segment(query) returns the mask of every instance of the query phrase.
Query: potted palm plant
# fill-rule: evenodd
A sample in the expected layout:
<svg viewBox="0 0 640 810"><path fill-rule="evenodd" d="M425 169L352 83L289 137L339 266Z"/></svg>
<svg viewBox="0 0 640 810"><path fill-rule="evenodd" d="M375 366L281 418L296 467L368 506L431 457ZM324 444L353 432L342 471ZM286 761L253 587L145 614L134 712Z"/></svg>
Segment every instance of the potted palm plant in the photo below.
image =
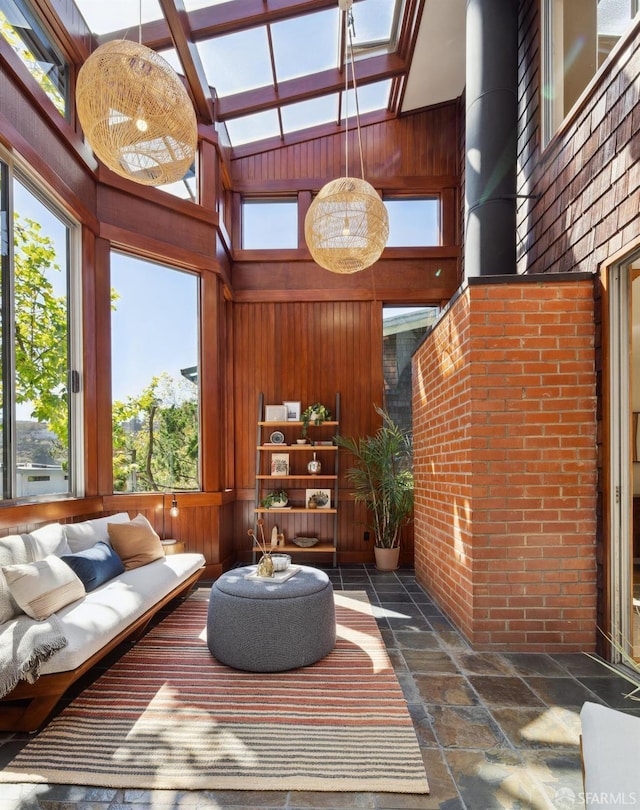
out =
<svg viewBox="0 0 640 810"><path fill-rule="evenodd" d="M384 409L375 406L378 413L382 418L382 424L375 435L357 438L337 436L335 440L337 444L352 453L357 463L346 471L347 480L352 484L354 500L366 506L371 520L370 527L373 533L377 569L386 571L395 570L398 566L400 543L400 529L412 519L414 486L412 466L412 435L399 427Z"/></svg>

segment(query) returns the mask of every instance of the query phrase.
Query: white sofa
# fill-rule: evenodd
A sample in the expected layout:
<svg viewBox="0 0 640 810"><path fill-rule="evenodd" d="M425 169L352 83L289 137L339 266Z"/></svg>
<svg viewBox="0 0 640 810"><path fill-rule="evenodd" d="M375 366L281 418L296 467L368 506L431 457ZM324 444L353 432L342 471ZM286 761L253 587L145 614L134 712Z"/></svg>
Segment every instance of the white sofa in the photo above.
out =
<svg viewBox="0 0 640 810"><path fill-rule="evenodd" d="M43 723L67 688L108 652L136 631L142 631L159 608L191 587L201 575L206 559L200 553L180 553L167 555L139 567L124 571L54 613L55 628L64 634L66 644L38 667L38 677L32 684L22 679L0 702L0 730L33 731ZM50 555L61 556L85 551L100 541L110 544L107 523L121 523L130 521L128 513L119 514L73 524L51 524L30 534L0 539L0 566L43 560ZM0 589L9 587L0 570ZM0 632L10 626L6 622L0 625Z"/></svg>

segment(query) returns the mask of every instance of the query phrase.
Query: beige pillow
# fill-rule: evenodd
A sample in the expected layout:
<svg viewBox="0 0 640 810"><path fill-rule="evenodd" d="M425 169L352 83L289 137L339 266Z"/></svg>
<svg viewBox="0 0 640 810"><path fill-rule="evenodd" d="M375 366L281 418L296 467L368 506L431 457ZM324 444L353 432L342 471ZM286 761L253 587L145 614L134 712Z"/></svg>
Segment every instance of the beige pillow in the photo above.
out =
<svg viewBox="0 0 640 810"><path fill-rule="evenodd" d="M44 559L29 563L2 566L2 571L12 597L24 613L37 620L43 620L65 606L83 597L86 592L84 586L73 570L59 558L53 554Z"/></svg>
<svg viewBox="0 0 640 810"><path fill-rule="evenodd" d="M107 524L110 541L113 548L122 561L126 571L130 570L147 564L164 556L164 552L160 538L144 515L138 514L134 519L127 523L111 523Z"/></svg>

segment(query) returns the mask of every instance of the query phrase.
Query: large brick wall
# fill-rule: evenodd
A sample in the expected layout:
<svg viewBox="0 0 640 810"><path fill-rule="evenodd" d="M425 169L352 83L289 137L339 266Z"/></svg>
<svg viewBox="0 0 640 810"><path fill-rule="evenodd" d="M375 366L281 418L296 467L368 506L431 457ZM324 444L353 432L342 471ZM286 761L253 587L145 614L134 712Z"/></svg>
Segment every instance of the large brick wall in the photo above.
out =
<svg viewBox="0 0 640 810"><path fill-rule="evenodd" d="M475 279L461 291L414 357L413 390L416 494L415 517L415 565L417 578L430 592L476 648L533 651L594 650L596 614L595 559L596 494L596 408L594 354L593 280L578 275L558 277Z"/></svg>

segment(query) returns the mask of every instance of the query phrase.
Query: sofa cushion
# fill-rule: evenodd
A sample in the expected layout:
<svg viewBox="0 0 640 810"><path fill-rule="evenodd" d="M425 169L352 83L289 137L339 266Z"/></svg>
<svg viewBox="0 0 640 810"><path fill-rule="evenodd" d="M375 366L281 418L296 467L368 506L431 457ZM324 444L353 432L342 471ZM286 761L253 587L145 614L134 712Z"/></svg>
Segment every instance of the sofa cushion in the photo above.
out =
<svg viewBox="0 0 640 810"><path fill-rule="evenodd" d="M56 614L69 644L41 666L41 675L75 669L104 646L193 573L201 569L205 561L201 554L191 553L182 553L164 557L144 567L127 571L90 592L82 600L64 607Z"/></svg>
<svg viewBox="0 0 640 810"><path fill-rule="evenodd" d="M11 593L15 601L26 614L37 620L43 620L61 608L82 598L85 594L85 587L72 569L59 558L53 554L43 560L28 563L3 566L2 570Z"/></svg>
<svg viewBox="0 0 640 810"><path fill-rule="evenodd" d="M144 515L138 514L134 519L127 523L108 523L108 529L111 545L122 560L126 571L146 565L164 556L164 552L160 538Z"/></svg>
<svg viewBox="0 0 640 810"><path fill-rule="evenodd" d="M31 532L29 536L32 542L31 557L31 561L43 559L52 553L58 556L71 553L64 531L63 526L59 523L53 523L41 527Z"/></svg>
<svg viewBox="0 0 640 810"><path fill-rule="evenodd" d="M94 547L74 554L65 554L60 557L76 574L82 582L87 592L94 590L98 586L119 575L125 570L121 560L113 549L105 542L99 541Z"/></svg>
<svg viewBox="0 0 640 810"><path fill-rule="evenodd" d="M32 561L31 552L31 544L27 535L11 535L0 539L0 624L10 620L23 612L12 596L2 568L4 566Z"/></svg>
<svg viewBox="0 0 640 810"><path fill-rule="evenodd" d="M129 522L130 519L128 513L124 512L105 517L64 525L64 530L71 554L85 550L94 546L97 542L101 541L109 543L109 536L107 528L107 523Z"/></svg>

